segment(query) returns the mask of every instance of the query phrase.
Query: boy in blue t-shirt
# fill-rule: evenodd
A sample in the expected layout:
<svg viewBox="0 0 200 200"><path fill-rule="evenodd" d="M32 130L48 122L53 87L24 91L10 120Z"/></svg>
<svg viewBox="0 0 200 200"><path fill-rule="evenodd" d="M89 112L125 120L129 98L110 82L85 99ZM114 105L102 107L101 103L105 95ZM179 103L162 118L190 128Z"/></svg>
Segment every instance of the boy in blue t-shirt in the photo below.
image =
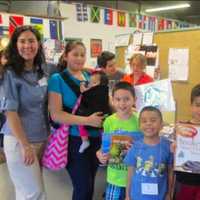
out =
<svg viewBox="0 0 200 200"><path fill-rule="evenodd" d="M159 132L162 127L162 114L156 107L148 106L144 107L140 113L139 120L140 129L144 134L144 138L135 142L125 158L124 162L128 165L128 181L126 191L126 200L170 200L171 198L173 177L172 160L172 154L170 151L170 145L169 141L163 138L159 137Z"/></svg>

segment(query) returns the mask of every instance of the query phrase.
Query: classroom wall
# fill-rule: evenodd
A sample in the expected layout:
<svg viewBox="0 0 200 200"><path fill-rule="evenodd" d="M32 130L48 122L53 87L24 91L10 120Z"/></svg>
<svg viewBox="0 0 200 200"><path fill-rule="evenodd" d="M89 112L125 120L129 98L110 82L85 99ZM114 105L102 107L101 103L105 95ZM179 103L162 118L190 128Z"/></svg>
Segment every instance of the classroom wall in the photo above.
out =
<svg viewBox="0 0 200 200"><path fill-rule="evenodd" d="M117 19L116 12L113 12L113 25L105 25L103 21L103 9L101 9L101 21L98 23L92 23L88 21L84 22L78 22L76 18L76 9L75 4L71 4L61 3L60 9L62 17L67 17L67 20L63 20L64 37L80 38L84 39L82 40L86 46L87 50L87 64L91 65L95 65L96 63L96 58L92 59L90 59L90 39L102 39L102 49L105 50L115 51L114 47L115 41L115 37L116 35L125 34L129 33L134 32L134 28L126 27L118 27L117 24ZM90 16L88 15L89 20Z"/></svg>

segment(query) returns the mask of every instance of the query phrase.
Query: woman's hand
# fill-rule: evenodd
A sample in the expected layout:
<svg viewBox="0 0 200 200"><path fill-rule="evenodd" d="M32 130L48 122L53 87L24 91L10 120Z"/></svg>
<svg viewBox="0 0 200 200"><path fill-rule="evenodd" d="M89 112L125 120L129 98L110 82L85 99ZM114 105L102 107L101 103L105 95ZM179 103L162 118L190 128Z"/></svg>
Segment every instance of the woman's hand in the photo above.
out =
<svg viewBox="0 0 200 200"><path fill-rule="evenodd" d="M94 127L101 127L102 125L102 124L104 117L102 112L98 112L94 113L87 117L88 118L87 121L88 125Z"/></svg>
<svg viewBox="0 0 200 200"><path fill-rule="evenodd" d="M31 146L30 144L26 145L22 145L21 147L23 159L24 164L27 165L32 165L34 162L36 158L36 156L34 150Z"/></svg>
<svg viewBox="0 0 200 200"><path fill-rule="evenodd" d="M96 154L96 155L98 159L102 164L106 164L108 162L109 158L109 154L107 153L103 153L101 150L101 149L97 151Z"/></svg>

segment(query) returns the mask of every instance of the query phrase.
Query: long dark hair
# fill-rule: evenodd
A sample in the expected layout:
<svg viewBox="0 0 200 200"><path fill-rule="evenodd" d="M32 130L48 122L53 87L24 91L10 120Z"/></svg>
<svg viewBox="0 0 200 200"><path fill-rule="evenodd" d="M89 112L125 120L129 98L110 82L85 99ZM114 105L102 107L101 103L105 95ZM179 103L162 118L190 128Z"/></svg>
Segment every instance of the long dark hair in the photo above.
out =
<svg viewBox="0 0 200 200"><path fill-rule="evenodd" d="M24 70L25 68L25 60L19 54L17 47L17 41L19 37L23 32L28 31L32 32L35 36L39 44L39 46L37 54L34 59L34 66L37 67L38 67L37 70L40 75L43 75L44 73L42 69L42 65L45 61L45 58L42 46L41 40L41 36L39 32L34 28L32 26L24 25L26 26L21 26L16 28L10 39L10 41L6 49L6 52L8 57L8 61L6 65L6 68L9 68L8 67L13 70L16 74L20 76Z"/></svg>
<svg viewBox="0 0 200 200"><path fill-rule="evenodd" d="M86 49L85 45L80 41L77 41L73 40L75 41L70 41L66 44L65 49L59 60L57 67L57 70L58 68L59 72L62 72L67 66L67 62L64 58L69 52L77 46L81 46L85 49Z"/></svg>

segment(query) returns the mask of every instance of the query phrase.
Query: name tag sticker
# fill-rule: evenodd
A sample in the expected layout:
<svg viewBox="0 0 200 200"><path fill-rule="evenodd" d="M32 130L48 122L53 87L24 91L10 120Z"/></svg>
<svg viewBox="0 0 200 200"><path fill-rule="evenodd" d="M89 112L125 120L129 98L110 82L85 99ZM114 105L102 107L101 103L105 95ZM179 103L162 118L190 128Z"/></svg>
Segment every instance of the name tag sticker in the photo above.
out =
<svg viewBox="0 0 200 200"><path fill-rule="evenodd" d="M158 184L152 183L142 183L141 187L142 193L142 194L147 195L158 195Z"/></svg>
<svg viewBox="0 0 200 200"><path fill-rule="evenodd" d="M38 84L41 86L47 86L47 78L45 77L41 78L43 79L38 80Z"/></svg>

